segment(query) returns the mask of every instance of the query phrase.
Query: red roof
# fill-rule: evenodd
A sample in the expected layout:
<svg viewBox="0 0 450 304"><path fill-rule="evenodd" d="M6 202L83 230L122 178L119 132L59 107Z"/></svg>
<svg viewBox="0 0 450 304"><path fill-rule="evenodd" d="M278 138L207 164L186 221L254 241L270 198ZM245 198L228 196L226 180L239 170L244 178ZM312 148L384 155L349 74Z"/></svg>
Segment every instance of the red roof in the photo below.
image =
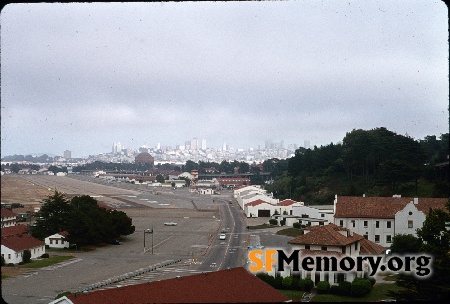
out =
<svg viewBox="0 0 450 304"><path fill-rule="evenodd" d="M66 297L76 304L90 304L94 303L98 304L109 303L131 303L135 304L144 303L247 303L280 302L289 300L289 298L255 276L242 267L230 269L158 281L106 290L101 290L88 293L71 294Z"/></svg>
<svg viewBox="0 0 450 304"><path fill-rule="evenodd" d="M13 217L18 215L9 209L5 208L1 208L1 216L2 218L7 217Z"/></svg>
<svg viewBox="0 0 450 304"><path fill-rule="evenodd" d="M4 237L23 234L28 233L29 227L25 225L20 224L18 225L7 227L1 228L1 236Z"/></svg>
<svg viewBox="0 0 450 304"><path fill-rule="evenodd" d="M280 202L279 202L278 206L289 206L294 204L299 202L294 201L290 199L286 199L284 200Z"/></svg>
<svg viewBox="0 0 450 304"><path fill-rule="evenodd" d="M1 240L1 244L8 248L9 248L17 252L28 249L32 249L38 247L45 246L44 242L33 237L30 235L25 234L21 235L17 235L6 237L2 237Z"/></svg>
<svg viewBox="0 0 450 304"><path fill-rule="evenodd" d="M393 219L398 211L404 209L407 204L415 199L411 197L358 197L342 196L337 198L335 218L374 218ZM419 198L416 208L426 214L428 214L430 207L443 209L448 199L444 198Z"/></svg>
<svg viewBox="0 0 450 304"><path fill-rule="evenodd" d="M363 239L363 236L352 232L348 229L338 226L332 223L322 226L314 226L308 227L309 232L299 236L292 240L287 243L297 245L312 245L335 246L345 246L360 240ZM341 233L342 231L348 236L346 236Z"/></svg>
<svg viewBox="0 0 450 304"><path fill-rule="evenodd" d="M385 252L385 248L380 245L373 242L364 238L360 241L360 254L369 255L377 255L381 254Z"/></svg>
<svg viewBox="0 0 450 304"><path fill-rule="evenodd" d="M274 205L272 204L271 204L263 200L259 199L256 200L251 202L250 202L244 205L247 206L254 206L265 203L265 204Z"/></svg>

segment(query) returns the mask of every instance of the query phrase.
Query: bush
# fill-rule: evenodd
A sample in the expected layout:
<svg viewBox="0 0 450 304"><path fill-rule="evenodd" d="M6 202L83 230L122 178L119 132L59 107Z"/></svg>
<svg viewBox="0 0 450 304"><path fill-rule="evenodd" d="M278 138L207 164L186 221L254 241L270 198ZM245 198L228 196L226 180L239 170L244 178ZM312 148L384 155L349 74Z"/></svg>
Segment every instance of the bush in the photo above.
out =
<svg viewBox="0 0 450 304"><path fill-rule="evenodd" d="M14 263L8 263L9 268L10 267L14 267L15 266Z"/></svg>
<svg viewBox="0 0 450 304"><path fill-rule="evenodd" d="M23 262L26 263L30 263L31 259L31 251L29 250L24 250L23 257Z"/></svg>
<svg viewBox="0 0 450 304"><path fill-rule="evenodd" d="M342 295L349 296L351 295L351 291L352 283L345 281L343 281L339 283L339 294Z"/></svg>
<svg viewBox="0 0 450 304"><path fill-rule="evenodd" d="M372 287L376 282L376 279L373 277L368 277L367 279L370 281Z"/></svg>
<svg viewBox="0 0 450 304"><path fill-rule="evenodd" d="M293 278L291 288L293 290L299 290L299 282L301 278L298 276L293 276Z"/></svg>
<svg viewBox="0 0 450 304"><path fill-rule="evenodd" d="M256 276L257 277L268 284L272 286L274 285L274 280L276 279L272 276L264 272L259 272L261 273L257 273Z"/></svg>
<svg viewBox="0 0 450 304"><path fill-rule="evenodd" d="M282 285L284 290L285 289L292 289L293 285L293 278L292 276L288 276L288 277L283 278Z"/></svg>
<svg viewBox="0 0 450 304"><path fill-rule="evenodd" d="M18 263L18 265L22 265L26 264L22 261Z"/></svg>
<svg viewBox="0 0 450 304"><path fill-rule="evenodd" d="M338 295L339 295L339 286L337 285L331 285L330 288L329 292L331 293L329 294Z"/></svg>
<svg viewBox="0 0 450 304"><path fill-rule="evenodd" d="M299 229L300 228L300 224L297 222L295 223L293 223L293 228L295 228Z"/></svg>
<svg viewBox="0 0 450 304"><path fill-rule="evenodd" d="M330 289L330 283L327 281L319 281L317 284L317 292L320 294L324 294L329 293Z"/></svg>
<svg viewBox="0 0 450 304"><path fill-rule="evenodd" d="M270 219L269 222L269 224L274 225L278 225L278 220L274 219Z"/></svg>
<svg viewBox="0 0 450 304"><path fill-rule="evenodd" d="M359 297L361 297L369 293L370 293L372 286L369 280L368 279L356 278L355 279L351 284L351 292L352 296Z"/></svg>
<svg viewBox="0 0 450 304"><path fill-rule="evenodd" d="M284 226L286 224L286 220L281 220L280 223L281 226Z"/></svg>
<svg viewBox="0 0 450 304"><path fill-rule="evenodd" d="M300 290L307 291L307 292L312 291L310 290L314 287L314 283L311 279L307 278L304 278L306 279L301 279L299 282L299 286Z"/></svg>
<svg viewBox="0 0 450 304"><path fill-rule="evenodd" d="M41 255L41 258L49 258L49 254L47 253L45 253Z"/></svg>
<svg viewBox="0 0 450 304"><path fill-rule="evenodd" d="M282 289L283 287L283 277L282 277L278 275L274 279L273 284L272 286L276 289Z"/></svg>

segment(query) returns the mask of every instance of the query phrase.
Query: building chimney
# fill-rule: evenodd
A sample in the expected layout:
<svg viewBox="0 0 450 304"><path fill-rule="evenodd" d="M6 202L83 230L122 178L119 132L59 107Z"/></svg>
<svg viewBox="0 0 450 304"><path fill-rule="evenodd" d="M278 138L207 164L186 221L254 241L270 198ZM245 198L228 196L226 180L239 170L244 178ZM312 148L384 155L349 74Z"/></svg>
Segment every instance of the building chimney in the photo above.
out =
<svg viewBox="0 0 450 304"><path fill-rule="evenodd" d="M414 204L417 205L418 203L418 198L416 197L414 197Z"/></svg>

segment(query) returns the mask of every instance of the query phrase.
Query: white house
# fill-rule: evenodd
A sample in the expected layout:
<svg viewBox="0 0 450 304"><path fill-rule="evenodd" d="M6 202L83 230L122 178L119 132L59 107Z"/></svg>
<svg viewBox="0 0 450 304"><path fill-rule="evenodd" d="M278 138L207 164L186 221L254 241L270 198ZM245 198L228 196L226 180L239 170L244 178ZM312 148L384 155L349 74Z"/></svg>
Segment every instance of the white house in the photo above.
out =
<svg viewBox="0 0 450 304"><path fill-rule="evenodd" d="M266 194L267 191L263 189L260 188L262 187L255 185L252 185L248 186L244 186L237 188L234 189L233 192L235 198L237 198L237 197L242 195L240 194L246 191L254 191L262 194Z"/></svg>
<svg viewBox="0 0 450 304"><path fill-rule="evenodd" d="M320 256L334 257L338 260L346 256L356 257L363 254L367 255L372 254L383 254L385 249L364 239L364 237L349 230L331 223L331 224L320 226L312 226L304 230L304 234L297 237L288 242L292 247L293 250L300 250L300 254L304 257L309 256L313 257ZM369 265L365 263L362 271L356 272L343 271L338 268L334 271L319 271L316 269L310 272L300 269L300 275L303 279L307 277L313 280L316 284L320 281L328 281L331 285L335 285L342 281L347 281L351 282L356 277L363 277L365 273L370 271ZM285 275L289 275L290 269L285 270Z"/></svg>
<svg viewBox="0 0 450 304"><path fill-rule="evenodd" d="M1 208L1 228L15 226L17 221L16 216L17 218L17 214L10 210L11 209Z"/></svg>
<svg viewBox="0 0 450 304"><path fill-rule="evenodd" d="M1 254L4 259L6 264L12 263L17 264L23 261L23 254L25 250L29 250L31 253L31 260L39 257L45 253L45 243L31 236L32 235L23 234L21 235L15 235L1 238Z"/></svg>
<svg viewBox="0 0 450 304"><path fill-rule="evenodd" d="M417 237L416 229L421 228L430 208L437 208L444 209L448 199L444 198L419 198L403 197L396 195L392 197L354 197L344 196L340 197L336 196L334 202L335 213L334 224L347 228L384 247L390 247L394 235L399 234L410 234Z"/></svg>
<svg viewBox="0 0 450 304"><path fill-rule="evenodd" d="M68 233L67 231L63 231L52 235L45 238L45 245L49 247L50 248L69 248L70 244L67 240Z"/></svg>
<svg viewBox="0 0 450 304"><path fill-rule="evenodd" d="M251 193L239 198L238 196L237 201L238 203L244 211L245 205L256 200L261 200L273 205L277 205L279 201L278 199L275 199L264 194L256 193Z"/></svg>
<svg viewBox="0 0 450 304"><path fill-rule="evenodd" d="M253 201L246 204L244 208L244 212L247 217L269 217L274 214L275 210L275 206L267 202L260 199L258 199Z"/></svg>

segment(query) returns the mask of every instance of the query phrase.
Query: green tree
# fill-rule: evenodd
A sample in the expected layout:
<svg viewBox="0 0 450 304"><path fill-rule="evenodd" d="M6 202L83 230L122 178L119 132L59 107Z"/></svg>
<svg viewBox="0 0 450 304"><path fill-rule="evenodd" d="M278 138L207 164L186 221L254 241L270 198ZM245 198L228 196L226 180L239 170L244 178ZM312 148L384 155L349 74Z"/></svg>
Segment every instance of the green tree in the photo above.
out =
<svg viewBox="0 0 450 304"><path fill-rule="evenodd" d="M405 291L389 292L390 295L398 300L409 301L417 300L428 301L435 301L442 302L450 298L450 278L448 274L450 273L450 199L445 210L439 209L431 209L421 229L417 230L418 237L423 244L421 250L433 256L433 264L428 266L432 266L432 272L431 276L425 279L421 279L410 275L400 274L396 284L405 288Z"/></svg>
<svg viewBox="0 0 450 304"><path fill-rule="evenodd" d="M412 235L398 234L393 237L392 243L390 247L392 253L400 254L404 254L409 253L411 254L419 252L422 246L422 241L418 238Z"/></svg>
<svg viewBox="0 0 450 304"><path fill-rule="evenodd" d="M66 229L66 224L69 220L72 209L65 195L55 190L54 194L49 196L41 202L41 206L40 210L36 213L37 218L35 226L31 226L31 232L33 236L37 238L42 240L46 237L55 233L62 231Z"/></svg>
<svg viewBox="0 0 450 304"><path fill-rule="evenodd" d="M159 173L156 177L156 181L159 183L164 183L165 181L164 177L160 174Z"/></svg>
<svg viewBox="0 0 450 304"><path fill-rule="evenodd" d="M23 256L23 262L26 263L30 263L31 261L31 251L27 249L25 251L24 249Z"/></svg>

